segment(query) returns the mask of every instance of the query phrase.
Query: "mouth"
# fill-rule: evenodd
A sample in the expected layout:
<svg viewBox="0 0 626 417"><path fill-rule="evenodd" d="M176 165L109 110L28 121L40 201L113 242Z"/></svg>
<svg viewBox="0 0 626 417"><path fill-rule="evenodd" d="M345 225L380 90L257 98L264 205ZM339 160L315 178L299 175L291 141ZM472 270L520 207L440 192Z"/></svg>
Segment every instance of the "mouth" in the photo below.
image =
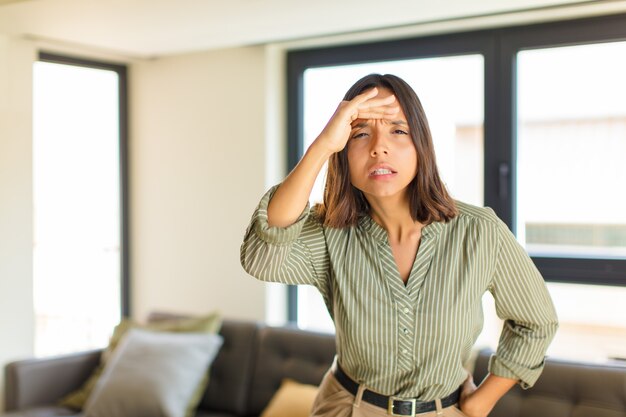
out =
<svg viewBox="0 0 626 417"><path fill-rule="evenodd" d="M389 167L377 167L370 172L369 176L371 177L375 177L389 175L395 174L398 173Z"/></svg>

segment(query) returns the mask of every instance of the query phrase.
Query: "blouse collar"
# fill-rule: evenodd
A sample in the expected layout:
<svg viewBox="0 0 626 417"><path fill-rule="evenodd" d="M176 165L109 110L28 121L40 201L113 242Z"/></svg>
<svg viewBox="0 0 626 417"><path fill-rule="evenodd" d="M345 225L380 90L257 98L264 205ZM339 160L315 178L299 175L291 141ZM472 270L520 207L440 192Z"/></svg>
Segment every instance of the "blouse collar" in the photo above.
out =
<svg viewBox="0 0 626 417"><path fill-rule="evenodd" d="M362 215L359 220L359 224L372 235L375 239L388 243L388 234L386 230L375 221L374 221L370 215ZM444 222L432 222L422 228L422 237L429 238L434 237L442 231L444 227Z"/></svg>

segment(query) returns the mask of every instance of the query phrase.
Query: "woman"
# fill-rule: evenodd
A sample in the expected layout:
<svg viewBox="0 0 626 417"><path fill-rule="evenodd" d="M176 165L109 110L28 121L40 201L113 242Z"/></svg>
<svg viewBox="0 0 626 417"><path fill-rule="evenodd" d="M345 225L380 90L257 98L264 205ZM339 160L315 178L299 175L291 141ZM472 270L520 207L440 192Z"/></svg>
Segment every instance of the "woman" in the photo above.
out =
<svg viewBox="0 0 626 417"><path fill-rule="evenodd" d="M312 411L312 416L375 416L398 415L486 417L497 402L516 382L526 389L533 385L542 371L545 352L558 327L556 313L540 273L503 222L491 210L452 200L439 176L429 127L418 97L408 84L396 76L372 74L363 78L350 88L334 115L287 178L263 197L249 225L241 250L241 261L245 271L264 281L315 285L320 291L336 327L337 360L324 377ZM490 359L488 375L478 388L462 365L467 359L483 325L481 298L486 290L494 295L497 313L505 322L496 354ZM329 161L324 203L309 210L308 200L315 180L325 162Z"/></svg>

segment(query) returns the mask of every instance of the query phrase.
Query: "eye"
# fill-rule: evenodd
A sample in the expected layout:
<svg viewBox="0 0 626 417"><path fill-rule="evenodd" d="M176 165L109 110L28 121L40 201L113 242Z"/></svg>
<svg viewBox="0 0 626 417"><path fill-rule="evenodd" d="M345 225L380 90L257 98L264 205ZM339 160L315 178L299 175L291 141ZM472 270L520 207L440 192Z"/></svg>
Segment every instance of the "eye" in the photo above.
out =
<svg viewBox="0 0 626 417"><path fill-rule="evenodd" d="M407 135L408 135L408 132L405 131L401 129L397 129L393 131L394 134Z"/></svg>
<svg viewBox="0 0 626 417"><path fill-rule="evenodd" d="M361 138L367 136L367 133L363 132L355 134L350 138L355 139Z"/></svg>

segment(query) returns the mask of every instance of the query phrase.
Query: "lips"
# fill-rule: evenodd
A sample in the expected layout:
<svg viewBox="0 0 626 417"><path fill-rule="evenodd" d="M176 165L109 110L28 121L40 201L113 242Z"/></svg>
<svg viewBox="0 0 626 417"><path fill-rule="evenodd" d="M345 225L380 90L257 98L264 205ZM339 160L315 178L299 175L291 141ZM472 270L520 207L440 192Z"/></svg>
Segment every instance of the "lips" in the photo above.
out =
<svg viewBox="0 0 626 417"><path fill-rule="evenodd" d="M387 175L396 174L397 172L391 166L384 164L379 164L374 166L369 169L369 176L372 177Z"/></svg>

